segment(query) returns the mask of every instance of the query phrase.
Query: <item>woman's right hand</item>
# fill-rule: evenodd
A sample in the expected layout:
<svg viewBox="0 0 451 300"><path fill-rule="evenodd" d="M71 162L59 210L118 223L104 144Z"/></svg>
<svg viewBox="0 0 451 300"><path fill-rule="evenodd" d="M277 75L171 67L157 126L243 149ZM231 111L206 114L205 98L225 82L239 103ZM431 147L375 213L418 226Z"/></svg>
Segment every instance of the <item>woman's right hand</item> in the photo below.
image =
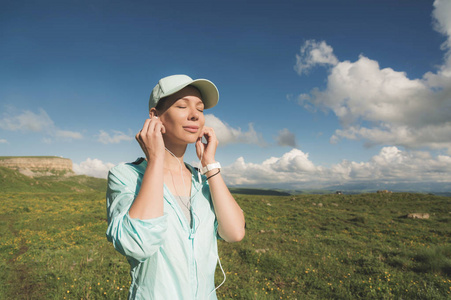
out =
<svg viewBox="0 0 451 300"><path fill-rule="evenodd" d="M163 123L156 117L151 115L151 119L146 120L141 131L135 136L147 158L147 165L145 173L144 173L138 195L135 198L128 212L131 218L145 220L156 218L164 215L164 176L162 176L164 164L165 148L164 142L162 134L166 132Z"/></svg>
<svg viewBox="0 0 451 300"><path fill-rule="evenodd" d="M154 117L146 120L141 131L137 133L135 137L138 142L146 156L148 162L153 159L164 159L165 149L164 142L162 134L166 133L165 132L165 128L161 121L160 121L158 117Z"/></svg>

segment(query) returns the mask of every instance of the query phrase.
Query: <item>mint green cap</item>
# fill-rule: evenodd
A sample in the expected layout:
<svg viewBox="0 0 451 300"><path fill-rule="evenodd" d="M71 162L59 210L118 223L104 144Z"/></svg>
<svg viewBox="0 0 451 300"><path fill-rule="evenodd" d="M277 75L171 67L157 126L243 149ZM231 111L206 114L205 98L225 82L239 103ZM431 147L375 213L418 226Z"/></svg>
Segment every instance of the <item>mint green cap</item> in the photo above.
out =
<svg viewBox="0 0 451 300"><path fill-rule="evenodd" d="M176 93L181 90L187 86L193 86L197 88L201 94L202 100L204 104L204 108L206 109L214 107L218 102L219 98L219 94L218 90L214 84L210 81L206 79L198 79L194 80L190 77L186 75L173 75L171 76L165 77L159 80L158 84L154 88L150 96L149 103L149 110L157 105L160 99L171 95Z"/></svg>

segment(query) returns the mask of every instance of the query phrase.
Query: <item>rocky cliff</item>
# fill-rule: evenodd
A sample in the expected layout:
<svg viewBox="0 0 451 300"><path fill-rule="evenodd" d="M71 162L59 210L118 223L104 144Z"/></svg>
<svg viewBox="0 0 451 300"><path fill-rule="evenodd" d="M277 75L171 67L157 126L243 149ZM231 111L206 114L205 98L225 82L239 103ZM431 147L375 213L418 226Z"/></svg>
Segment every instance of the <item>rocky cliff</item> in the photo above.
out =
<svg viewBox="0 0 451 300"><path fill-rule="evenodd" d="M38 173L55 171L59 172L61 171L72 172L72 161L69 159L60 157L37 156L33 157L0 157L0 166L22 171L24 170L28 170L32 172L40 172Z"/></svg>

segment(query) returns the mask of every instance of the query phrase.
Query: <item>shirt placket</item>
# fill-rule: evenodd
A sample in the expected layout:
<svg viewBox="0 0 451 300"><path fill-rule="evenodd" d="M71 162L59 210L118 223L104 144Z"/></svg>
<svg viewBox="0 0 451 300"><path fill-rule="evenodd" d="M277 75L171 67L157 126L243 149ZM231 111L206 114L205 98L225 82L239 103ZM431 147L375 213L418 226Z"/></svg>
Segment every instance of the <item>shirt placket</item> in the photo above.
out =
<svg viewBox="0 0 451 300"><path fill-rule="evenodd" d="M180 206L172 194L165 185L166 192L170 197L169 203L174 210L179 220L182 225L183 230L188 233L188 242L190 247L189 260L189 276L191 291L191 299L198 299L198 284L197 269L195 255L195 243L196 219L193 212L195 201L192 196L195 189L194 188L193 180L192 179L191 194L191 204L190 209L193 216L192 219L193 224L192 229L188 222L188 221L182 211Z"/></svg>

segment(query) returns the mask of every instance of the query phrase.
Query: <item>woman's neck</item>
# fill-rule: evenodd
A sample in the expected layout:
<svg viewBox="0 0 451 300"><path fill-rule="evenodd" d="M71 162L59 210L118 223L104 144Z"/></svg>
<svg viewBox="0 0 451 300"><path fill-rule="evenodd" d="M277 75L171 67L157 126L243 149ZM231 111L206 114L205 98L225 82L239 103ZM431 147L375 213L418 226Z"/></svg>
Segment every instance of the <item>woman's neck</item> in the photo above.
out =
<svg viewBox="0 0 451 300"><path fill-rule="evenodd" d="M184 166L183 158L186 150L186 146L182 147L166 146L166 151L165 155L164 166L166 169L173 170L180 170L180 165Z"/></svg>

